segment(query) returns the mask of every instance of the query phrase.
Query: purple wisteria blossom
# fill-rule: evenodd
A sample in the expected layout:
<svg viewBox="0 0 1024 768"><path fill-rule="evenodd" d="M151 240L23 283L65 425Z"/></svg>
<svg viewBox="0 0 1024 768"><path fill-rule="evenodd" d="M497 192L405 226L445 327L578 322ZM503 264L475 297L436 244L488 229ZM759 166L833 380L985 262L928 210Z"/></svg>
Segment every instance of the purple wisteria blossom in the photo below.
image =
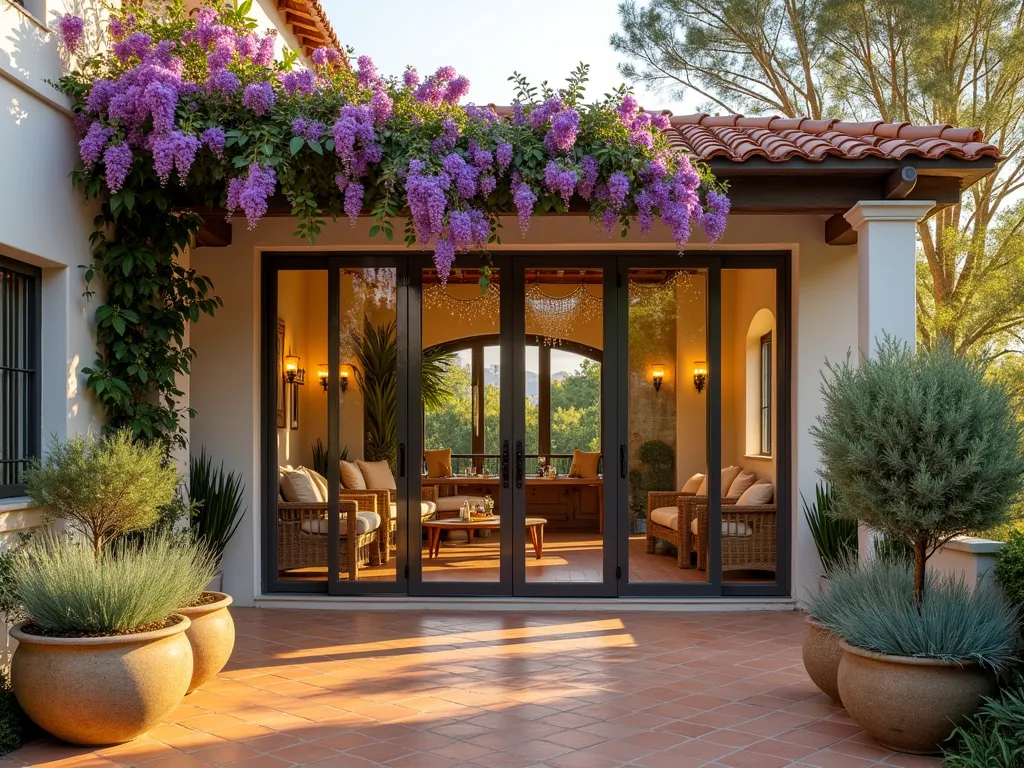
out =
<svg viewBox="0 0 1024 768"><path fill-rule="evenodd" d="M544 125L556 114L560 112L564 109L564 105L560 98L552 97L540 105L533 108L529 114L529 120L530 126L534 129L538 129Z"/></svg>
<svg viewBox="0 0 1024 768"><path fill-rule="evenodd" d="M282 85L285 91L289 95L299 94L306 95L312 95L316 90L316 78L313 72L304 69L298 71L285 73L282 79Z"/></svg>
<svg viewBox="0 0 1024 768"><path fill-rule="evenodd" d="M553 192L559 195L567 206L576 188L577 178L577 172L571 169L562 169L553 161L549 161L545 169L545 185Z"/></svg>
<svg viewBox="0 0 1024 768"><path fill-rule="evenodd" d="M630 188L630 182L627 176L621 171L615 171L608 179L608 190L609 198L613 208L617 209L621 208L624 204Z"/></svg>
<svg viewBox="0 0 1024 768"><path fill-rule="evenodd" d="M367 88L379 81L376 67L371 57L364 55L357 58L357 65L358 63L357 77L360 87Z"/></svg>
<svg viewBox="0 0 1024 768"><path fill-rule="evenodd" d="M391 116L393 108L393 102L391 98L383 88L376 88L373 93L370 103L370 107L373 114L373 123L378 126L383 126Z"/></svg>
<svg viewBox="0 0 1024 768"><path fill-rule="evenodd" d="M382 156L380 147L375 144L376 134L374 129L372 112L369 106L358 106L347 103L340 111L339 119L332 126L332 133L335 143L335 151L350 175L354 177L362 176L368 170L369 164L379 162Z"/></svg>
<svg viewBox="0 0 1024 768"><path fill-rule="evenodd" d="M276 188L276 175L273 168L261 168L258 164L254 163L249 166L247 178L234 178L229 181L227 196L227 208L231 212L241 208L248 220L248 228L252 230L266 213L268 206L268 200Z"/></svg>
<svg viewBox="0 0 1024 768"><path fill-rule="evenodd" d="M129 61L133 57L142 59L150 48L152 41L149 35L137 31L124 40L118 42L113 45L113 50L115 55L120 61L125 62Z"/></svg>
<svg viewBox="0 0 1024 768"><path fill-rule="evenodd" d="M200 137L200 141L212 152L219 158L223 158L223 153L226 139L224 130L219 127L212 127L203 131Z"/></svg>
<svg viewBox="0 0 1024 768"><path fill-rule="evenodd" d="M496 162L501 170L507 169L511 162L513 154L513 148L511 144L507 142L503 142L497 146L495 153Z"/></svg>
<svg viewBox="0 0 1024 768"><path fill-rule="evenodd" d="M114 134L114 128L104 127L100 121L94 121L90 125L86 134L79 142L80 154L83 161L88 167L95 164L102 156L110 137Z"/></svg>
<svg viewBox="0 0 1024 768"><path fill-rule="evenodd" d="M262 116L267 114L276 101L276 96L269 80L256 83L252 83L246 86L243 93L243 105L251 110L256 114Z"/></svg>
<svg viewBox="0 0 1024 768"><path fill-rule="evenodd" d="M105 176L106 185L111 192L116 192L120 191L130 171L133 160L133 154L131 148L124 142L107 147L103 156L106 169Z"/></svg>
<svg viewBox="0 0 1024 768"><path fill-rule="evenodd" d="M361 211L364 192L364 188L362 184L351 180L347 185L344 191L344 201L343 206L344 212L349 218L351 226L355 226L356 222Z"/></svg>
<svg viewBox="0 0 1024 768"><path fill-rule="evenodd" d="M713 190L707 192L707 205L709 210L700 212L698 216L698 222L705 232L709 240L713 243L718 241L724 233L731 204L728 197Z"/></svg>
<svg viewBox="0 0 1024 768"><path fill-rule="evenodd" d="M416 69L409 67L403 74L403 83L408 88L414 88L419 85L420 79Z"/></svg>
<svg viewBox="0 0 1024 768"><path fill-rule="evenodd" d="M439 281L442 286L446 286L450 271L456 257L456 250L454 244L448 239L443 237L438 239L435 247L434 262L437 269Z"/></svg>
<svg viewBox="0 0 1024 768"><path fill-rule="evenodd" d="M443 97L444 101L453 104L457 103L468 94L470 87L470 81L464 76L459 76L452 80L448 85Z"/></svg>
<svg viewBox="0 0 1024 768"><path fill-rule="evenodd" d="M551 119L551 129L545 138L545 142L550 152L561 151L565 152L572 149L576 140L580 122L580 115L575 110L569 109L556 113Z"/></svg>
<svg viewBox="0 0 1024 768"><path fill-rule="evenodd" d="M336 66L341 64L342 58L339 52L333 48L325 47L321 47L314 50L311 58L316 65L321 67L328 66Z"/></svg>
<svg viewBox="0 0 1024 768"><path fill-rule="evenodd" d="M537 196L527 183L520 182L514 186L513 198L517 211L520 228L524 236L529 228L534 206L537 200Z"/></svg>
<svg viewBox="0 0 1024 768"><path fill-rule="evenodd" d="M73 15L69 13L65 13L58 21L58 29L64 46L71 53L75 53L82 41L84 36L84 20L80 17Z"/></svg>
<svg viewBox="0 0 1024 768"><path fill-rule="evenodd" d="M578 187L578 192L585 200L589 200L593 193L594 187L597 181L599 168L598 161L593 156L587 155L583 157L581 162L582 174Z"/></svg>
<svg viewBox="0 0 1024 768"><path fill-rule="evenodd" d="M410 161L406 184L407 199L418 241L427 243L440 234L443 228L443 221L447 206L447 191L451 185L451 178L445 173L434 175L423 174L424 164L419 159Z"/></svg>
<svg viewBox="0 0 1024 768"><path fill-rule="evenodd" d="M206 84L206 88L211 92L216 92L227 96L237 92L241 85L240 81L237 75L230 71L225 69L221 69L211 74Z"/></svg>

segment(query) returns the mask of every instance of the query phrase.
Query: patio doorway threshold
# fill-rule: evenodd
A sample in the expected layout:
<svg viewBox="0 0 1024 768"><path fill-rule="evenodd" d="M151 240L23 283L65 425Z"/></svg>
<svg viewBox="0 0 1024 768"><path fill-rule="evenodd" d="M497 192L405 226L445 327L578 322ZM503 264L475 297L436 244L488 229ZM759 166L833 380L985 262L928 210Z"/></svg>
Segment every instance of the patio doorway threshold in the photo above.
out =
<svg viewBox="0 0 1024 768"><path fill-rule="evenodd" d="M405 597L301 595L267 594L255 597L255 607L279 609L422 611L505 611L514 612L537 611L642 612L646 611L669 612L794 611L798 609L796 601L788 597L686 598L596 598L592 599L517 597L451 597L439 598Z"/></svg>

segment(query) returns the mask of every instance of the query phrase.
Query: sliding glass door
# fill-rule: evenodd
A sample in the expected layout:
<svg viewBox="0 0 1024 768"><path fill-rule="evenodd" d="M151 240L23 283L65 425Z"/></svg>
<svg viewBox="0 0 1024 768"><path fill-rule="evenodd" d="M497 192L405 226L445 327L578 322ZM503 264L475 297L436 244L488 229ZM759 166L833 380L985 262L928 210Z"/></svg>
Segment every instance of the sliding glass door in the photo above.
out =
<svg viewBox="0 0 1024 768"><path fill-rule="evenodd" d="M405 255L266 255L264 278L264 578L267 591L442 596L699 596L788 594L792 509L790 491L788 254L495 254L488 258L461 256L447 276L439 273L429 258Z"/></svg>

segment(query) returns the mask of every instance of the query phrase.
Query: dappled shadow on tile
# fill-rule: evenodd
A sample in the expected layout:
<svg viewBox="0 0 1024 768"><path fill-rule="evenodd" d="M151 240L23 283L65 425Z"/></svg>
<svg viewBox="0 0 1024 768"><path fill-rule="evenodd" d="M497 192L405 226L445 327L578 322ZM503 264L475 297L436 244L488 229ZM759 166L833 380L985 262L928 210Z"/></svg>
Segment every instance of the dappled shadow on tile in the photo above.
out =
<svg viewBox="0 0 1024 768"><path fill-rule="evenodd" d="M255 768L296 765L437 768L459 766L572 768L726 766L938 766L938 760L894 755L871 740L806 678L799 655L806 623L798 613L546 613L345 612L237 609L238 645L228 669L185 701L167 722L130 744L91 751L41 740L8 756L7 764L59 766L160 766L164 768L221 765Z"/></svg>

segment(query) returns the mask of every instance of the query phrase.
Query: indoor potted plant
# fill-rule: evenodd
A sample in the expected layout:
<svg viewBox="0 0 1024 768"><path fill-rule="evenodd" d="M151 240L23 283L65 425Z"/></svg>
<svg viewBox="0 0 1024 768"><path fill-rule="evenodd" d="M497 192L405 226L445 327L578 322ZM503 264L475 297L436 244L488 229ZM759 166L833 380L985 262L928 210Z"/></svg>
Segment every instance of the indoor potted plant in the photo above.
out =
<svg viewBox="0 0 1024 768"><path fill-rule="evenodd" d="M956 356L946 344L918 352L888 337L879 342L875 357L829 366L823 385L824 411L811 431L822 457L823 477L834 487L833 514L838 518L859 521L912 548L913 562L905 597L892 585L876 594L878 602L863 604L863 612L898 616L908 598L921 636L947 617L942 610L952 598L944 594L927 600L926 560L954 536L1003 523L1024 482L1021 426L1016 419L1011 396L1003 386L987 380L981 362ZM972 645L986 637L977 630L989 620L981 611L959 617L963 638L940 653L916 646L871 641L872 634L839 632L847 643L839 675L839 690L844 704L856 721L886 745L903 751L934 751L936 732L943 738L981 703L980 694L960 698L943 695L949 678L966 687L982 666L996 666L1000 655ZM853 671L885 663L889 676L904 680L899 689L884 691ZM874 731L868 713L893 712L888 731ZM915 711L923 701L933 702L936 706L909 722L894 715ZM871 616L854 616L848 621L869 620ZM893 653L903 646L911 653Z"/></svg>
<svg viewBox="0 0 1024 768"><path fill-rule="evenodd" d="M234 646L235 632L233 620L228 610L232 600L231 596L219 591L222 575L221 566L225 549L241 521L244 511L242 505L244 486L235 472L224 471L223 464L216 468L203 448L198 456L193 455L190 462L189 494L193 509L191 529L195 537L206 545L214 555L217 566L217 575L194 604L181 606L179 612L190 619L191 625L185 633L193 648L194 663L192 679L188 689L189 694L221 671L229 659Z"/></svg>
<svg viewBox="0 0 1024 768"><path fill-rule="evenodd" d="M182 702L192 676L193 656L185 634L191 621L177 612L178 605L195 600L213 572L213 558L201 544L165 535L148 537L141 543L120 539L99 552L68 537L37 537L19 550L12 563L13 587L28 618L11 628L11 636L19 642L11 663L11 685L21 707L36 724L63 740L78 744L112 744L132 740L163 720Z"/></svg>

